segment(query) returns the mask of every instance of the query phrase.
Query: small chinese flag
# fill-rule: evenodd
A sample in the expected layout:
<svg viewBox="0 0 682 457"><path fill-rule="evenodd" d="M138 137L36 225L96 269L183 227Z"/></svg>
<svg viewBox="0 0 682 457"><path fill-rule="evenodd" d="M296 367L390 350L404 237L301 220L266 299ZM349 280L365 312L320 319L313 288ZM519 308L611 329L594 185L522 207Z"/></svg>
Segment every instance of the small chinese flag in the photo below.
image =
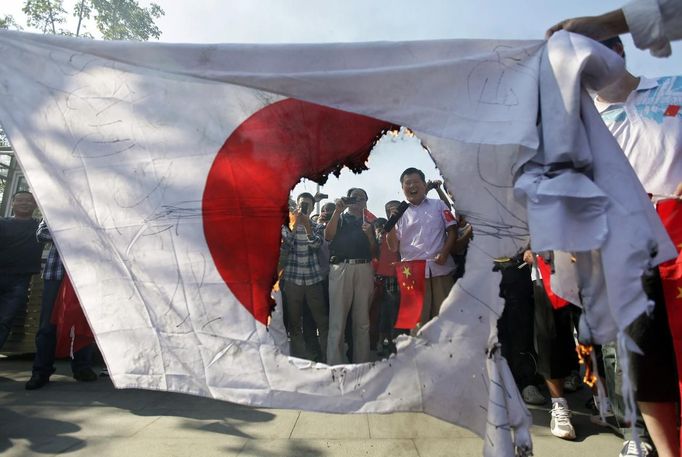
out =
<svg viewBox="0 0 682 457"><path fill-rule="evenodd" d="M453 222L456 220L455 217L450 210L444 210L443 213L444 218L446 222Z"/></svg>
<svg viewBox="0 0 682 457"><path fill-rule="evenodd" d="M373 223L377 218L375 215L366 208L363 211L364 218L364 222L369 223Z"/></svg>
<svg viewBox="0 0 682 457"><path fill-rule="evenodd" d="M56 357L73 357L74 353L94 342L94 337L79 302L69 278L65 275L63 279L56 299L54 305L51 317L51 321L57 328L57 337L55 353Z"/></svg>
<svg viewBox="0 0 682 457"><path fill-rule="evenodd" d="M395 326L398 329L413 329L419 323L423 306L426 260L413 260L409 261L396 262L396 267L397 279L400 291L400 301L398 314Z"/></svg>
<svg viewBox="0 0 682 457"><path fill-rule="evenodd" d="M676 357L678 373L682 372L682 248L682 201L675 199L661 200L657 205L657 211L673 243L677 247L678 257L659 265L659 269L668 318L668 322L671 332ZM681 394L682 392L682 381L678 381Z"/></svg>

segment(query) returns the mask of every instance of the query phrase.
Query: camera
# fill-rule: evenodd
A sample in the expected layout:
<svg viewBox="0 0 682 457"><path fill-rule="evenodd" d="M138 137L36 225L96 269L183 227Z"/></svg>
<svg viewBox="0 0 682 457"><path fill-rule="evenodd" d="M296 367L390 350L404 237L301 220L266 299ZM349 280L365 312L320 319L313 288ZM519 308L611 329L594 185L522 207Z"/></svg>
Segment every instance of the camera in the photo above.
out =
<svg viewBox="0 0 682 457"><path fill-rule="evenodd" d="M344 204L348 205L357 203L357 198L355 197L342 197L341 201L342 200Z"/></svg>

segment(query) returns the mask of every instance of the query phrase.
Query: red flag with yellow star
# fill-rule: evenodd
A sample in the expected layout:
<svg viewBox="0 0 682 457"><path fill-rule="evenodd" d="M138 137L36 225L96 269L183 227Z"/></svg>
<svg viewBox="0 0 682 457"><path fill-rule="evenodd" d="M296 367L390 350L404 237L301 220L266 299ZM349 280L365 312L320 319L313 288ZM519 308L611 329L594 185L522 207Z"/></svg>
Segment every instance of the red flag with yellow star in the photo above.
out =
<svg viewBox="0 0 682 457"><path fill-rule="evenodd" d="M409 261L396 262L396 267L397 279L400 292L400 301L397 319L394 327L400 329L414 329L420 320L423 305L424 295L425 273L426 260L414 260Z"/></svg>
<svg viewBox="0 0 682 457"><path fill-rule="evenodd" d="M657 203L657 211L672 241L677 248L678 254L677 258L659 265L659 271L661 277L669 324L673 340L677 362L678 373L682 373L682 201L675 199L668 199ZM682 381L679 386L682 395Z"/></svg>

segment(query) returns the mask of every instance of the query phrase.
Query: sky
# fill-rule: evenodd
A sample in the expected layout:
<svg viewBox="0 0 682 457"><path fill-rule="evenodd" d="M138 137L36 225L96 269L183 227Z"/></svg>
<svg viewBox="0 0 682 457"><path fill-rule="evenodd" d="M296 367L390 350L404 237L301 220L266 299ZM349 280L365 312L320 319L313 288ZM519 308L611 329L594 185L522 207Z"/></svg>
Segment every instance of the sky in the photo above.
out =
<svg viewBox="0 0 682 457"><path fill-rule="evenodd" d="M398 41L439 39L543 39L546 28L563 19L578 16L599 14L620 7L625 0L606 0L598 1L576 0L569 2L562 0L419 0L347 0L341 1L313 0L156 0L166 13L157 23L162 31L161 42L221 43L298 43L321 42ZM429 178L437 178L437 172L417 140L403 141L389 141L371 154L369 165L374 172L343 178L338 184L333 176L322 191L337 197L350 187L365 187L370 195L369 208L381 214L384 201L401 198L398 177L402 169L412 166L422 168ZM659 60L635 48L629 36L624 36L629 70L636 75L657 76L682 74L682 42L673 43L673 57ZM21 8L26 0L0 0L0 15L11 14L26 31L31 31L26 25ZM293 192L315 190L315 183L301 183ZM64 0L67 10L72 11L73 0ZM97 37L95 26L91 24L88 30ZM141 5L147 5L148 1L140 0Z"/></svg>

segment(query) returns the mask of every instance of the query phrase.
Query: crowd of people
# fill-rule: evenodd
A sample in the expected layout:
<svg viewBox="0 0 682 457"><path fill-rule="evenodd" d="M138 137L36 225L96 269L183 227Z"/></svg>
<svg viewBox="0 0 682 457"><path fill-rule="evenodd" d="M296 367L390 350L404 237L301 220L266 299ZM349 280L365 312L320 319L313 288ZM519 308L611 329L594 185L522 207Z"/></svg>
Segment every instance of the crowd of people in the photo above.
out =
<svg viewBox="0 0 682 457"><path fill-rule="evenodd" d="M43 287L41 302L40 318L36 335L36 353L31 377L25 386L27 390L36 390L46 385L54 371L55 354L57 347L57 329L52 319L53 310L65 276L64 267L45 220L39 221L33 218L37 205L34 196L29 191L19 191L12 198L13 217L0 219L0 329L0 351L8 338L15 318L26 308L32 276L41 271L42 252L47 243L50 247L46 261L42 269ZM95 345L91 344L75 352L71 364L73 376L77 381L91 382L97 380L98 376L91 368Z"/></svg>
<svg viewBox="0 0 682 457"><path fill-rule="evenodd" d="M511 259L500 259L496 268L502 271L501 295L506 301L504 313L498 324L503 353L508 360L518 386L526 402L540 404L546 401L536 385L545 383L552 402L550 426L553 435L565 439L575 439L576 432L571 420L571 411L563 392L575 388L574 377L578 356L586 357L591 350L595 352L594 380L606 386L607 401L602 403L602 414L597 414L597 406L600 402L596 396L589 402L594 410L593 422L613 428L626 438L619 456L680 456L679 422L680 392L675 354L660 277L657 267L644 273L642 281L645 292L654 305L652 312L641 315L626 329L626 334L637 346L638 350L629 349L627 359L623 360L614 343L591 347L580 346L575 340L580 338L578 320L580 303L570 303L554 295L549 284L554 253L533 253L530 246ZM682 118L680 111L682 96L682 75L650 79L626 73L594 95L594 103L604 122L622 149L653 202L682 198ZM647 39L643 24L654 24L658 6L653 2L647 7L643 2L633 1L625 7L602 16L579 18L563 21L550 29L547 34L563 29L603 39L602 44L626 59L622 42L604 22L623 32L632 27L636 45L666 55L670 52L669 39L679 38L680 29L657 28L658 37ZM678 2L663 0L660 8L676 9L664 19L666 24L681 23L682 7ZM621 387L629 384L633 387L636 403L635 420L627 413Z"/></svg>
<svg viewBox="0 0 682 457"><path fill-rule="evenodd" d="M292 209L291 225L282 227L282 272L279 286L282 292L285 324L290 337L290 355L331 364L360 363L372 360L374 350L380 357L395 352L395 337L412 329L396 329L395 325L400 305L400 296L395 267L400 260L425 260L425 292L419 327L438 315L442 303L463 271L463 253L473 233L471 225L453 214L451 201L441 188L441 181L427 181L423 171L408 167L399 178L407 202L391 201L385 203L386 217L377 217L367 210L368 195L362 188L352 188L342 197L321 206L320 214L312 214L316 198L308 192L298 195ZM440 199L426 198L429 190L437 190Z"/></svg>

